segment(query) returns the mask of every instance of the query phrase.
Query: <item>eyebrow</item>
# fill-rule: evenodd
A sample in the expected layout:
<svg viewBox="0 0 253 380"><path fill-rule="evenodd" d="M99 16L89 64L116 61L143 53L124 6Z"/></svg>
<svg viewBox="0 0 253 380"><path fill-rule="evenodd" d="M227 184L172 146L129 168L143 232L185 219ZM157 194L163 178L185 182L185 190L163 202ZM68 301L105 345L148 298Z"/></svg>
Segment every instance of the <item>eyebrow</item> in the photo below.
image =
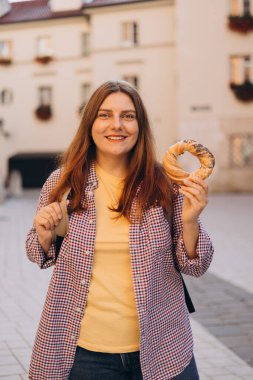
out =
<svg viewBox="0 0 253 380"><path fill-rule="evenodd" d="M100 111L113 112L112 110L108 109L102 109L102 108L97 111ZM121 112L131 112L136 113L136 111L134 110L124 110Z"/></svg>

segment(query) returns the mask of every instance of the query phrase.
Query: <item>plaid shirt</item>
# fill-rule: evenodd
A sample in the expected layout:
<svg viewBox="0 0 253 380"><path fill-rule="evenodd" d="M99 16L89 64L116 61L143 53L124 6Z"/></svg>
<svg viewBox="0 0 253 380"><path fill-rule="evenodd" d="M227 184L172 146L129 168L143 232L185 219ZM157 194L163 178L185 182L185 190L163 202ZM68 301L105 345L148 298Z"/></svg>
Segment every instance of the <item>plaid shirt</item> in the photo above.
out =
<svg viewBox="0 0 253 380"><path fill-rule="evenodd" d="M173 235L172 239L170 226L164 215L162 207L154 206L145 211L143 220L140 224L134 218L129 230L129 240L134 291L140 329L140 360L144 380L170 380L183 371L192 358L193 343L188 311L185 302L181 277L175 266L175 262L182 273L198 277L202 275L208 268L212 259L213 249L210 239L200 223L197 250L197 258L189 260L187 256L182 236L182 197L179 192L174 202ZM29 232L26 243L27 258L38 264L40 268L45 269L55 264L33 349L28 379L39 380L67 380L73 364L79 334L80 324L85 310L92 271L96 230L96 213L94 197L94 190L99 186L93 162L90 168L88 180L82 199L82 203L87 202L88 207L87 211L71 213L68 232L63 241L56 264L54 243L46 255L41 247L34 226ZM42 188L38 208L48 205L48 195L56 184L60 173L57 169L51 175ZM136 203L136 197L132 206L131 215L133 216Z"/></svg>

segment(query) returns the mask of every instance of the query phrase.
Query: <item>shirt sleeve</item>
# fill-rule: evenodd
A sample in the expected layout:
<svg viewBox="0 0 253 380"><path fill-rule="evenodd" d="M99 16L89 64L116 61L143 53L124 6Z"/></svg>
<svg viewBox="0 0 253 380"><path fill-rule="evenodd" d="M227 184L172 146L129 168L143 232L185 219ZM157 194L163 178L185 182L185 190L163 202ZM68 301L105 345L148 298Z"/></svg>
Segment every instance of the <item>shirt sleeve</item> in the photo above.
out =
<svg viewBox="0 0 253 380"><path fill-rule="evenodd" d="M34 224L28 233L25 245L26 247L26 253L29 260L38 264L41 269L45 269L51 266L55 263L56 257L56 248L55 243L52 243L49 252L45 253L38 240L38 236ZM59 177L59 170L55 170L49 177L45 183L41 191L37 208L37 211L43 207L49 204L49 195L52 190L56 184Z"/></svg>
<svg viewBox="0 0 253 380"><path fill-rule="evenodd" d="M196 277L200 277L206 272L209 267L211 263L214 251L213 246L211 240L209 236L205 230L200 220L198 220L199 226L199 234L197 243L196 252L197 258L191 259L187 256L187 252L184 244L183 235L182 213L183 195L177 191L179 190L175 188L175 199L173 205L173 221L172 225L173 241L173 251L176 264L178 268L182 273Z"/></svg>

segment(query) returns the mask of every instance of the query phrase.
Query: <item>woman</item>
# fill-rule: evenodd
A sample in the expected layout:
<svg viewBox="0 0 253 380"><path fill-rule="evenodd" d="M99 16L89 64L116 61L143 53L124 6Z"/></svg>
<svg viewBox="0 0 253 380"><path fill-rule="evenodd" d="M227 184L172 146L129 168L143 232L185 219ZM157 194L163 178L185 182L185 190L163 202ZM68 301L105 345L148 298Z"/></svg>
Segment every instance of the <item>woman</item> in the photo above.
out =
<svg viewBox="0 0 253 380"><path fill-rule="evenodd" d="M108 81L100 86L94 93L85 108L79 128L71 144L63 157L60 169L53 172L43 187L33 227L28 235L26 246L28 258L44 269L55 264L34 346L28 378L36 380L56 379L61 380L117 380L133 379L156 380L195 380L199 378L193 354L192 336L180 272L199 277L209 268L213 252L211 241L197 219L207 203L208 189L204 181L196 177L186 181L180 188L172 186L162 167L155 159L153 140L146 112L140 96L132 86L123 81ZM52 240L52 232L62 218L59 202L63 194L70 186L71 190L68 202L69 226L56 262L56 247Z"/></svg>

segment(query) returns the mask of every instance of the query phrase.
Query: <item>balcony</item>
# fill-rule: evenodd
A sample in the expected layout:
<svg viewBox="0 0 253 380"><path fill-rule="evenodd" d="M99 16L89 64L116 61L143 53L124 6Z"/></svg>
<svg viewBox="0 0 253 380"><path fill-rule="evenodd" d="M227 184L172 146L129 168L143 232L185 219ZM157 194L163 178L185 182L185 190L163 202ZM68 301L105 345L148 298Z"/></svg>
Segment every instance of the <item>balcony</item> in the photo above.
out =
<svg viewBox="0 0 253 380"><path fill-rule="evenodd" d="M241 16L229 16L228 19L228 27L233 31L238 32L242 34L246 34L253 30L253 18L251 14L245 14Z"/></svg>
<svg viewBox="0 0 253 380"><path fill-rule="evenodd" d="M41 64L45 65L49 63L53 60L53 57L50 55L43 55L35 57L35 61Z"/></svg>
<svg viewBox="0 0 253 380"><path fill-rule="evenodd" d="M252 82L248 79L244 79L246 80L241 84L238 84L230 83L230 87L232 91L233 91L236 98L240 101L245 102L249 102L253 101L253 86Z"/></svg>
<svg viewBox="0 0 253 380"><path fill-rule="evenodd" d="M0 57L0 65L4 65L7 66L11 64L12 62L11 58L9 57Z"/></svg>
<svg viewBox="0 0 253 380"><path fill-rule="evenodd" d="M38 119L44 121L46 121L52 118L52 109L50 105L41 105L35 110L35 114Z"/></svg>

